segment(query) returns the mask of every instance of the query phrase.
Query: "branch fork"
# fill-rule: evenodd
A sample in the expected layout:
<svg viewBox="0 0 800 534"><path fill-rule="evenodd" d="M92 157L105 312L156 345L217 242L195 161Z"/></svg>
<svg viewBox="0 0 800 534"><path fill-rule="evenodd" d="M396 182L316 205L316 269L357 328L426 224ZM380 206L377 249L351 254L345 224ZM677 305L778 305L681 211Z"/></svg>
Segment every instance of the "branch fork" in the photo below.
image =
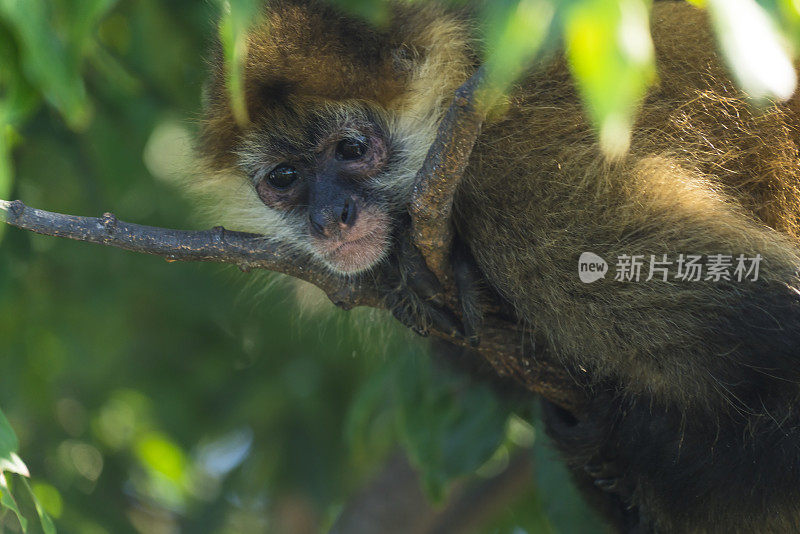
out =
<svg viewBox="0 0 800 534"><path fill-rule="evenodd" d="M124 222L107 212L99 218L60 214L29 207L19 201L0 200L0 212L5 211L7 224L38 233L90 242L163 257L168 261L198 261L235 264L242 270L265 269L282 273L308 282L322 289L333 303L344 309L362 306L386 308L380 274L348 281L336 276L306 254L256 234L226 230L219 226L208 230L190 231L167 229ZM445 287L445 301L457 301L450 265L450 254L453 242L452 209L454 196L490 104L490 91L483 91L485 76L482 67L457 90L452 103L442 119L436 137L417 175L408 209L412 219L411 240L421 254L430 270ZM513 377L528 389L573 412L578 411L583 403L583 392L564 369L544 352L523 346L524 332L516 321L500 314L489 313L485 320L478 350L499 374ZM469 347L467 340L433 329L431 333L456 345Z"/></svg>

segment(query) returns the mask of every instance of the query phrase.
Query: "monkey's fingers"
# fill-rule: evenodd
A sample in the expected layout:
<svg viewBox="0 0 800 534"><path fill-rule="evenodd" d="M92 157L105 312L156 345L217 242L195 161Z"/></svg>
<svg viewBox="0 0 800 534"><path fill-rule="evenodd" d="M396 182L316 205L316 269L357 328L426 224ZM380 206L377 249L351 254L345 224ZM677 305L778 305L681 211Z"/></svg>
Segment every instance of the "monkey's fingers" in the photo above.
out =
<svg viewBox="0 0 800 534"><path fill-rule="evenodd" d="M427 337L429 333L428 325L424 322L420 321L419 313L416 312L416 308L403 293L400 289L388 293L386 297L386 307L401 324L423 337Z"/></svg>
<svg viewBox="0 0 800 534"><path fill-rule="evenodd" d="M429 304L425 308L425 312L430 320L432 327L436 330L453 338L460 339L464 339L465 333L461 322L455 314L446 307Z"/></svg>
<svg viewBox="0 0 800 534"><path fill-rule="evenodd" d="M481 302L481 286L483 278L474 259L468 249L461 243L457 241L452 254L452 265L462 319L465 336L471 345L475 347L479 345L483 318L483 308Z"/></svg>
<svg viewBox="0 0 800 534"><path fill-rule="evenodd" d="M421 299L432 303L439 306L443 305L444 301L443 297L444 291L442 286L434 274L428 270L426 266L422 265L421 267L417 265L412 267L406 271L407 278L406 281L407 287L417 295Z"/></svg>
<svg viewBox="0 0 800 534"><path fill-rule="evenodd" d="M444 298L444 290L437 277L428 269L424 259L412 245L412 251L406 250L400 257L401 272L406 288L410 293L409 298L415 301L421 312L427 318L434 329L454 338L463 338L465 334L465 329L456 314L446 306Z"/></svg>
<svg viewBox="0 0 800 534"><path fill-rule="evenodd" d="M461 319L446 305L445 290L438 278L428 267L424 258L417 248L410 242L410 235L406 232L401 232L397 237L397 245L394 252L394 260L387 263L389 270L388 280L395 280L399 273L399 286L393 292L389 307L397 319L420 335L427 335L430 328L452 338L463 339L468 329ZM473 344L477 341L475 324L476 318L473 308L477 309L476 299L469 298L470 311L469 330L473 338ZM391 269L398 269L394 273Z"/></svg>
<svg viewBox="0 0 800 534"><path fill-rule="evenodd" d="M439 306L444 305L444 288L434 273L429 270L422 255L410 241L407 235L401 238L397 259L401 277L405 285L421 299Z"/></svg>
<svg viewBox="0 0 800 534"><path fill-rule="evenodd" d="M435 305L421 300L414 294L410 292L395 291L387 295L387 307L398 321L419 335L425 337L429 335L431 328L453 338L462 339L464 335L460 321L453 312L445 307Z"/></svg>

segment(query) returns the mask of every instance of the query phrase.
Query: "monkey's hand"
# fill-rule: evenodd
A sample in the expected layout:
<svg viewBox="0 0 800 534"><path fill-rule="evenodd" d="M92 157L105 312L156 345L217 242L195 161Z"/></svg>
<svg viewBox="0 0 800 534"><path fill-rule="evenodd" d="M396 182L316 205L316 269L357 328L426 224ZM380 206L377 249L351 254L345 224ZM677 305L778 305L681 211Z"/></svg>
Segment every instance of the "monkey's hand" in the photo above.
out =
<svg viewBox="0 0 800 534"><path fill-rule="evenodd" d="M454 338L467 339L472 346L479 345L479 334L483 315L481 301L480 274L471 255L465 246L457 241L451 256L457 294L454 298L449 298L439 280L428 268L423 257L411 242L408 232L403 231L397 237L397 242L389 259L384 265L386 285L386 304L396 318L419 335L427 336L432 329Z"/></svg>

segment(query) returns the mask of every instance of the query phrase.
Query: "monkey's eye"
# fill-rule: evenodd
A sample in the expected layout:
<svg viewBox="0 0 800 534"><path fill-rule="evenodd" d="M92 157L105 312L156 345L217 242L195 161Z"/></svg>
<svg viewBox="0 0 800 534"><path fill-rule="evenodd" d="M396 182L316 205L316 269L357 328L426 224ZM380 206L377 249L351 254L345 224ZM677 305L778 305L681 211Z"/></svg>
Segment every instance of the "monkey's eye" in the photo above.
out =
<svg viewBox="0 0 800 534"><path fill-rule="evenodd" d="M367 149L366 140L362 136L357 138L349 138L341 140L336 147L336 158L340 160L352 160L360 158L365 154Z"/></svg>
<svg viewBox="0 0 800 534"><path fill-rule="evenodd" d="M285 189L292 185L297 179L298 175L297 171L294 167L284 164L282 164L270 171L267 178L270 184L277 189Z"/></svg>

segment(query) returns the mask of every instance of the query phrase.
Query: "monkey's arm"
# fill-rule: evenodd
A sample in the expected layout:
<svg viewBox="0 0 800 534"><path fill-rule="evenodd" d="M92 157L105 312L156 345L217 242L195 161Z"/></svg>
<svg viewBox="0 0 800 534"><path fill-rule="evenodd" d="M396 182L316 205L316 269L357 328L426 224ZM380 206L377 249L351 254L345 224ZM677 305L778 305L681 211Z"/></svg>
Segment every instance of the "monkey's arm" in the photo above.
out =
<svg viewBox="0 0 800 534"><path fill-rule="evenodd" d="M452 284L450 258L453 245L453 224L451 217L455 194L468 163L474 145L480 133L487 111L499 94L487 86L483 66L457 90L447 112L440 122L436 137L416 177L409 208L411 217L412 241L420 251L431 271L446 285Z"/></svg>

